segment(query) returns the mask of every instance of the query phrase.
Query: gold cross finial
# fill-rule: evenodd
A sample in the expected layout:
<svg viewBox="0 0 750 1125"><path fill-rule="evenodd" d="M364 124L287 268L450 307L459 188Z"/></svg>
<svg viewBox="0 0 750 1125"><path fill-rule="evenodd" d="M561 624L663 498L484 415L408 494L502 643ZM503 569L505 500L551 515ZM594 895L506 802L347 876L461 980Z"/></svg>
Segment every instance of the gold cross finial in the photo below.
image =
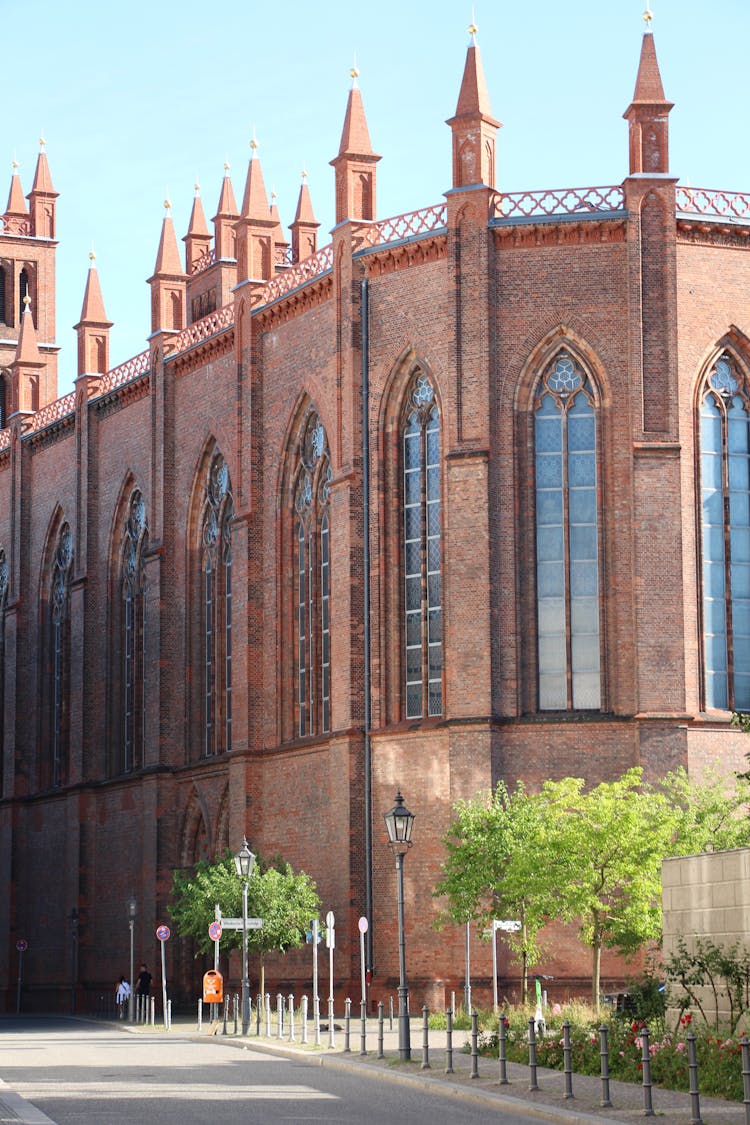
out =
<svg viewBox="0 0 750 1125"><path fill-rule="evenodd" d="M468 29L470 36L472 46L476 45L476 37L478 29L476 23L474 6L472 6L472 10L471 21Z"/></svg>
<svg viewBox="0 0 750 1125"><path fill-rule="evenodd" d="M642 17L646 25L646 30L649 31L651 30L651 23L653 19L653 15L650 4L650 0L646 0L646 7Z"/></svg>

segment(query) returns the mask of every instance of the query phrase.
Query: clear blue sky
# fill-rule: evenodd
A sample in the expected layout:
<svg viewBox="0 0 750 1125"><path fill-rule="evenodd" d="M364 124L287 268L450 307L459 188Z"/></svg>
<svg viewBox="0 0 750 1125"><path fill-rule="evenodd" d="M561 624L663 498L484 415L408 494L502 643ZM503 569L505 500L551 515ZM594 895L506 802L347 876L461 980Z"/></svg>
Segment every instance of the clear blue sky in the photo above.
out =
<svg viewBox="0 0 750 1125"><path fill-rule="evenodd" d="M215 214L225 159L229 161L236 195L241 200L254 126L267 189L275 188L283 224L292 221L302 170L305 166L323 246L333 222L333 172L328 162L337 154L354 53L373 146L383 159L378 166L378 218L438 203L450 185L450 132L444 122L455 110L471 20L471 4L452 0L377 0L373 5L299 0L221 5L185 0L104 5L97 1L3 0L5 112L0 130L0 208L5 204L15 153L25 193L29 191L42 131L58 199L58 343L61 347L59 394L71 388L76 360L74 325L79 318L91 244L95 247L107 314L112 322L111 363L115 365L144 349L150 328L147 280L153 269L167 191L179 239L185 234L197 177L208 219ZM621 116L632 98L643 27L644 0L605 0L600 4L538 0L517 3L477 0L475 18L493 114L504 123L498 143L498 184L505 191L619 183L627 173L627 127ZM694 186L750 192L750 152L747 129L750 2L741 0L652 0L654 34L666 96L676 104L670 118L672 172Z"/></svg>

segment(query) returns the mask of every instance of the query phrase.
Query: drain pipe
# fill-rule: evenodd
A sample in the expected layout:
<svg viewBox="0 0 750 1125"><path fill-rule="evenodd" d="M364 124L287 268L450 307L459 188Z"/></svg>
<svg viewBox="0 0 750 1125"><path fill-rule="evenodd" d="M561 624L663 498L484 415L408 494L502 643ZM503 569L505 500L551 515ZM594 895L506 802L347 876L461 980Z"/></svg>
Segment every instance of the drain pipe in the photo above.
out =
<svg viewBox="0 0 750 1125"><path fill-rule="evenodd" d="M361 282L362 370L362 476L363 498L363 601L364 685L364 806L365 878L365 915L368 919L366 962L368 972L372 974L373 958L372 812L371 741L370 737L371 721L371 641L370 618L370 459L369 436L369 292L368 281L365 277Z"/></svg>

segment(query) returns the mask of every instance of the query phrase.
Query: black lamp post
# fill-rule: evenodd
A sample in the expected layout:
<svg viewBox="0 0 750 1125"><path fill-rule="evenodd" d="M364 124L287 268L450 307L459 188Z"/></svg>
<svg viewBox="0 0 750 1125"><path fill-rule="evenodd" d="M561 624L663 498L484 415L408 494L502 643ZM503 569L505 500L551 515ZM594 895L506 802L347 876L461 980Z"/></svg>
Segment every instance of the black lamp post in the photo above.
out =
<svg viewBox="0 0 750 1125"><path fill-rule="evenodd" d="M404 799L399 789L396 798L396 804L392 810L384 816L389 838L389 846L396 857L396 864L398 879L399 970L398 1005L399 1041L399 1057L401 1061L411 1061L410 1040L410 1029L405 957L404 890L403 863L406 852L411 846L411 836L415 815L404 806Z"/></svg>
<svg viewBox="0 0 750 1125"><path fill-rule="evenodd" d="M130 976L129 978L130 990L128 998L128 1018L130 1023L134 1022L134 942L134 926L137 913L137 901L132 894L128 901L128 914L130 945Z"/></svg>
<svg viewBox="0 0 750 1125"><path fill-rule="evenodd" d="M248 913L247 909L248 891L248 882L255 866L256 856L250 851L246 838L243 836L243 848L234 856L236 872L242 881L243 909L242 918L243 922L242 987L242 1034L246 1036L249 1032L250 1018L249 995L248 958Z"/></svg>

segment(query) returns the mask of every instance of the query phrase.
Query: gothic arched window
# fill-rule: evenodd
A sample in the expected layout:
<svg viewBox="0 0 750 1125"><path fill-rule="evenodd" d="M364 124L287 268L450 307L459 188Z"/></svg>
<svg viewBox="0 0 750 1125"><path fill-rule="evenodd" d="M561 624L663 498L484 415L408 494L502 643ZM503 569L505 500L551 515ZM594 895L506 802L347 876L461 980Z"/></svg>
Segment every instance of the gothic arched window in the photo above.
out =
<svg viewBox="0 0 750 1125"><path fill-rule="evenodd" d="M7 268L0 263L0 323L4 324L8 324L6 307L7 303L6 289L7 281Z"/></svg>
<svg viewBox="0 0 750 1125"><path fill-rule="evenodd" d="M48 721L49 741L45 771L45 779L50 786L57 787L64 783L68 765L69 735L70 634L70 588L73 560L73 542L69 526L65 522L60 530L54 556L50 588L49 637L49 668Z"/></svg>
<svg viewBox="0 0 750 1125"><path fill-rule="evenodd" d="M750 710L750 399L747 382L726 352L708 373L702 392L700 410L700 443L704 694L707 709Z"/></svg>
<svg viewBox="0 0 750 1125"><path fill-rule="evenodd" d="M440 464L441 434L440 419L433 386L427 375L419 371L410 384L402 429L404 624L404 660L405 718L441 715L443 707L442 670L441 509L441 483Z"/></svg>
<svg viewBox="0 0 750 1125"><path fill-rule="evenodd" d="M330 574L331 570L330 539L330 491L331 467L325 430L317 414L311 412L306 421L295 478L294 499L295 598L296 730L298 737L331 730Z"/></svg>
<svg viewBox="0 0 750 1125"><path fill-rule="evenodd" d="M143 764L145 682L145 579L144 555L149 543L144 500L139 490L132 493L125 529L122 559L121 584L122 607L121 624L121 692L122 770L127 773Z"/></svg>
<svg viewBox="0 0 750 1125"><path fill-rule="evenodd" d="M29 272L25 267L20 271L19 278L18 322L20 326L22 316L26 308L25 299L28 296L31 302L33 296L31 292L31 282Z"/></svg>
<svg viewBox="0 0 750 1125"><path fill-rule="evenodd" d="M9 570L4 550L0 548L0 797L4 796L4 759L5 737L5 676L6 672L5 661L5 617L9 580Z"/></svg>
<svg viewBox="0 0 750 1125"><path fill-rule="evenodd" d="M594 392L588 376L567 351L561 351L549 365L537 389L534 408L537 643L538 669L538 705L540 710L596 710L601 708L601 678L597 471L597 423Z"/></svg>
<svg viewBox="0 0 750 1125"><path fill-rule="evenodd" d="M217 453L209 465L201 538L203 697L203 755L208 756L230 751L232 740L232 525L234 509L228 468L221 454Z"/></svg>

